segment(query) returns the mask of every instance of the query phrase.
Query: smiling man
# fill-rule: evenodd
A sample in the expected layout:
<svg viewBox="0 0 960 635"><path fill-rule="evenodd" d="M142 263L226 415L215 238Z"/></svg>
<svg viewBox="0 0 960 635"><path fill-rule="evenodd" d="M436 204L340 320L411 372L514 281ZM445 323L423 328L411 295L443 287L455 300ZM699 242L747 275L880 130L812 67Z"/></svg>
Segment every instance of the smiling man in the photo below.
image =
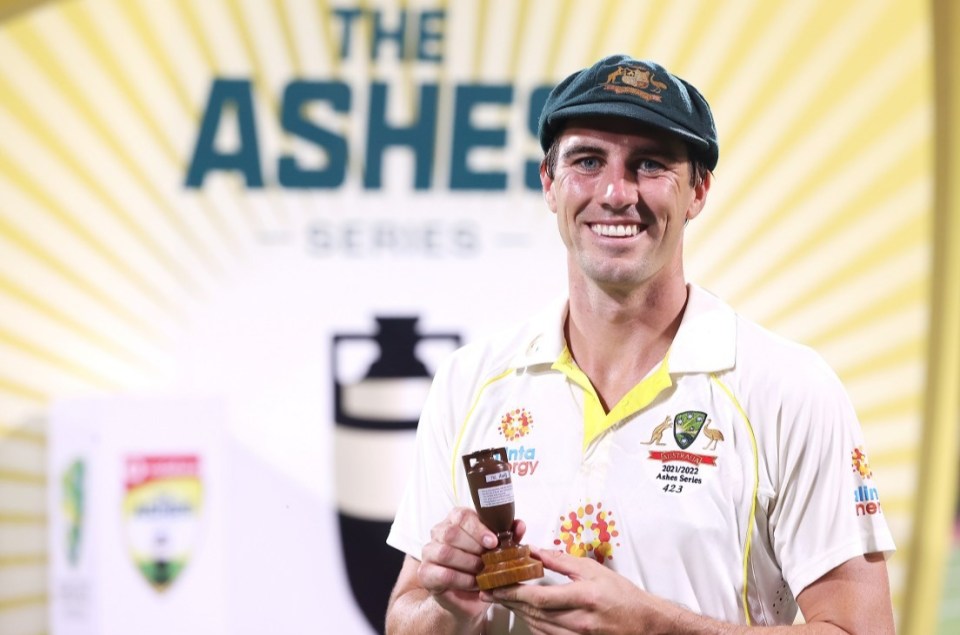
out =
<svg viewBox="0 0 960 635"><path fill-rule="evenodd" d="M738 633L768 626L822 633L892 633L893 623L885 558L895 547L882 515L857 506L857 492L875 490L858 420L837 377L811 349L783 340L742 318L720 300L684 278L683 239L686 224L703 212L718 159L717 135L708 103L693 86L652 62L614 55L568 77L551 92L540 118L543 193L567 250L568 300L506 334L462 348L439 370L419 424L417 466L387 542L408 554L387 610L389 633ZM482 569L480 555L498 541L473 510L460 456L499 445L537 462L537 470L513 477L518 532L548 572L543 580L480 593L474 576ZM807 623L793 626L798 609Z"/></svg>

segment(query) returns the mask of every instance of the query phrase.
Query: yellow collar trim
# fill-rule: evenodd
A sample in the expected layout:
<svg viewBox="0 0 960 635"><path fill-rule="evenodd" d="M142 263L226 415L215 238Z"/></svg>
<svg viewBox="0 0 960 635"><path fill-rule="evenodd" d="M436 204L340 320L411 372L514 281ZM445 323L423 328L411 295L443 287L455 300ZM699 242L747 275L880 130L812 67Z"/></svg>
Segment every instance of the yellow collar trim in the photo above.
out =
<svg viewBox="0 0 960 635"><path fill-rule="evenodd" d="M550 368L561 372L570 380L584 390L584 426L583 449L613 425L635 414L650 404L662 392L673 385L669 370L669 351L657 368L638 383L607 413L604 409L594 387L589 379L572 358L569 348L565 346L560 355Z"/></svg>

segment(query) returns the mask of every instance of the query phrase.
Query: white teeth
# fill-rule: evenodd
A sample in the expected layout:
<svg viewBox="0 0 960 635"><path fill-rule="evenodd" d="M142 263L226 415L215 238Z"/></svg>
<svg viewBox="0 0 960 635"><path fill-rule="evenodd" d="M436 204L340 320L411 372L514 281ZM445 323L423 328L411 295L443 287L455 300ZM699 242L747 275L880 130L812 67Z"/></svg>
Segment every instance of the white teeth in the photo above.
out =
<svg viewBox="0 0 960 635"><path fill-rule="evenodd" d="M590 224L591 230L598 235L603 236L614 236L618 237L635 236L639 233L639 227L636 225L621 225L623 224L612 225L600 224Z"/></svg>

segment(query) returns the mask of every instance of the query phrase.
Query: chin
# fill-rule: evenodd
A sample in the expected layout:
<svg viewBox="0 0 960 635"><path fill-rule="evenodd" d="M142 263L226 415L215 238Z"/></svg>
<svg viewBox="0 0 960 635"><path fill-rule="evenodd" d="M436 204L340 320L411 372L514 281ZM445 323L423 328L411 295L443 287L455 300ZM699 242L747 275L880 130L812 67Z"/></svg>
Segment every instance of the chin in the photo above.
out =
<svg viewBox="0 0 960 635"><path fill-rule="evenodd" d="M581 269L587 278L602 286L635 286L644 282L647 278L646 267L637 266L641 264L635 261L625 262L611 262L607 260L600 262L587 260L581 262Z"/></svg>
<svg viewBox="0 0 960 635"><path fill-rule="evenodd" d="M588 272L588 277L599 286L603 287L628 289L639 286L647 280L647 277L636 271L609 271L604 271Z"/></svg>

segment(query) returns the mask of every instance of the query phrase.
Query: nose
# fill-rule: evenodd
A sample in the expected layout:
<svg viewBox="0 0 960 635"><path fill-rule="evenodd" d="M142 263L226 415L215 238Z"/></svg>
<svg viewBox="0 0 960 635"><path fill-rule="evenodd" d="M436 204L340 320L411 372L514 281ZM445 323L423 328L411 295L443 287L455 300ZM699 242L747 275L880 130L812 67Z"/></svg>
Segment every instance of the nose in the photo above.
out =
<svg viewBox="0 0 960 635"><path fill-rule="evenodd" d="M602 185L602 202L604 207L613 211L624 210L638 204L638 193L636 179L636 175L622 166L610 165L607 172L608 177Z"/></svg>

